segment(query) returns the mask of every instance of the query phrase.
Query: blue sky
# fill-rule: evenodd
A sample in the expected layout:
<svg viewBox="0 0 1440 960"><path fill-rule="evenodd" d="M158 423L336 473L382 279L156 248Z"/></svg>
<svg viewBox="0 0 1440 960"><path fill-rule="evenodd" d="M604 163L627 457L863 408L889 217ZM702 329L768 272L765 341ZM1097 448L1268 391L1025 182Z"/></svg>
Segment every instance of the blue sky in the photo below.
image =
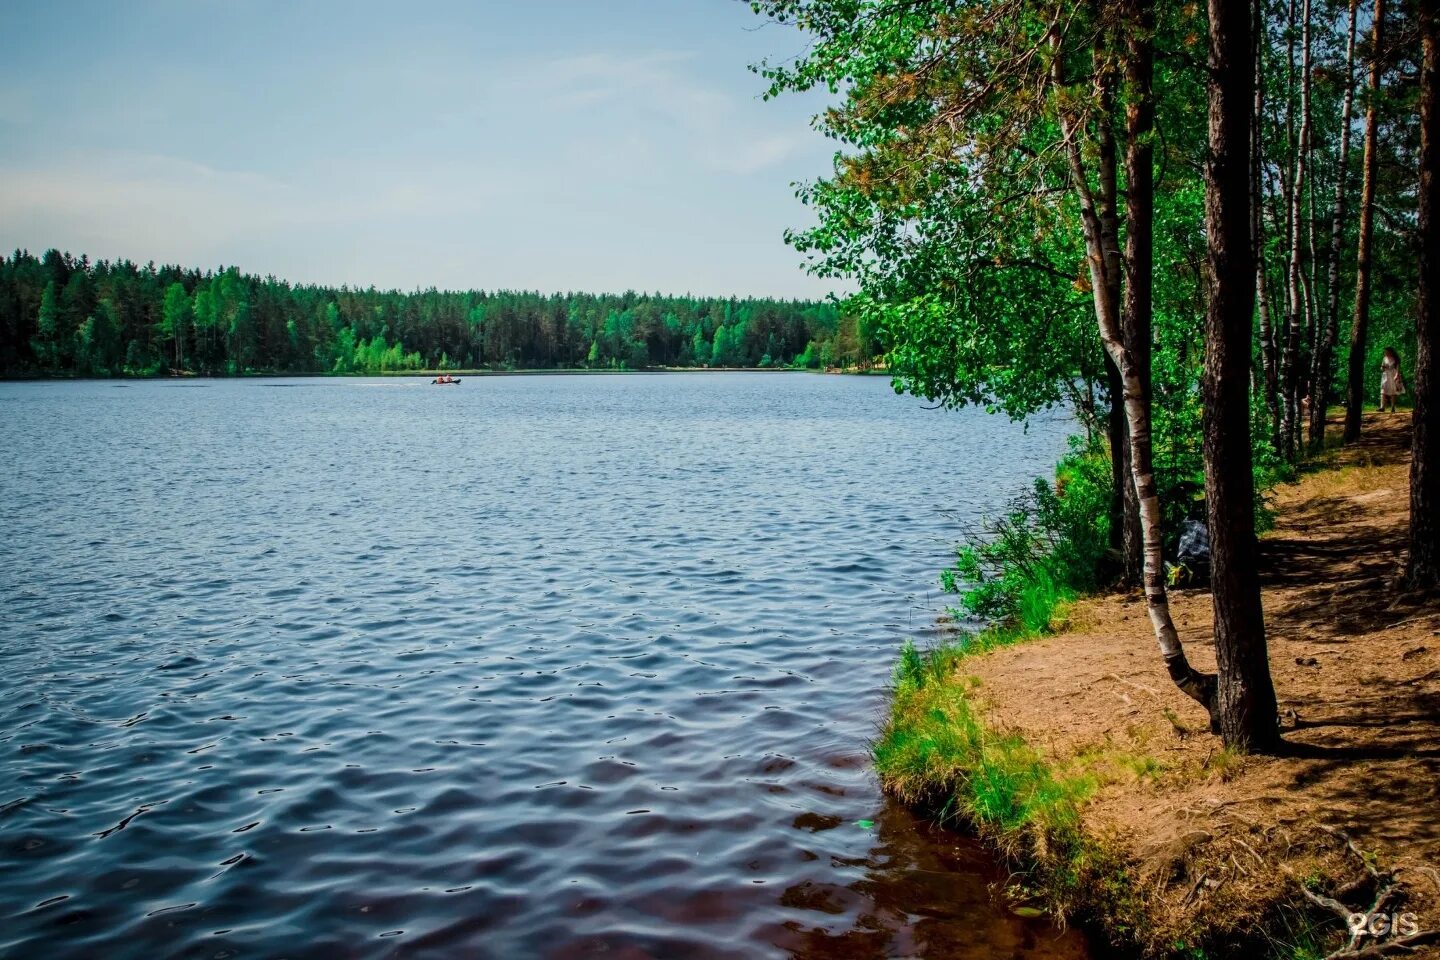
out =
<svg viewBox="0 0 1440 960"><path fill-rule="evenodd" d="M792 96L762 103L762 82L746 64L798 54L805 39L791 29L766 24L738 0L538 0L439 2L157 0L125 3L6 0L0 4L0 245L206 266L227 264L296 281L368 286L653 291L817 297L836 288L804 273L781 231L810 221L790 185L825 174L834 146L808 127L823 98Z"/></svg>

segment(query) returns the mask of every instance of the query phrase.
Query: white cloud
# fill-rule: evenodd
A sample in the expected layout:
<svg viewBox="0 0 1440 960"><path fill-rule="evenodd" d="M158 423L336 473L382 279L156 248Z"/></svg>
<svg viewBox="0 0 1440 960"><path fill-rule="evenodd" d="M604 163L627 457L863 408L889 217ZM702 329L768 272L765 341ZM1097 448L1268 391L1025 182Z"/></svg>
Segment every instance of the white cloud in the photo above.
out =
<svg viewBox="0 0 1440 960"><path fill-rule="evenodd" d="M596 109L633 110L657 114L667 122L666 134L683 134L682 147L687 159L723 173L751 175L781 163L815 136L807 130L782 132L767 127L775 122L741 98L710 87L694 77L695 55L670 51L632 58L604 52L559 59L515 71L502 86L513 94L538 92L544 106L561 113Z"/></svg>

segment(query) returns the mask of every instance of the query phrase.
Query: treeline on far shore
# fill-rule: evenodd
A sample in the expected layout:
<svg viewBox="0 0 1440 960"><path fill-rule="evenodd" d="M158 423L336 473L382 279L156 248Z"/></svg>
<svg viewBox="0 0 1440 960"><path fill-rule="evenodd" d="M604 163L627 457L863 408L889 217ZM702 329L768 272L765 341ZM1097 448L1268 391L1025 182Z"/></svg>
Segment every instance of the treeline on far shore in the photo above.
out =
<svg viewBox="0 0 1440 960"><path fill-rule="evenodd" d="M641 369L652 367L864 367L883 350L877 332L835 303L797 300L676 296L630 292L615 294L358 289L303 285L242 273L235 266L214 271L77 257L51 249L39 258L22 249L0 260L0 376L147 376L183 373L242 375L249 373L383 373L408 370Z"/></svg>

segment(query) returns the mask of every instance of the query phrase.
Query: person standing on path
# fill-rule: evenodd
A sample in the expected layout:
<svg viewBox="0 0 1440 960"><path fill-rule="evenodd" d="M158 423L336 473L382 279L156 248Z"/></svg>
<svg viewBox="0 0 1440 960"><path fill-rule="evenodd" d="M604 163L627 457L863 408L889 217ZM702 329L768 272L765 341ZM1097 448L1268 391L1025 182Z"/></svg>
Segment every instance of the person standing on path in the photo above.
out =
<svg viewBox="0 0 1440 960"><path fill-rule="evenodd" d="M1406 392L1406 387L1400 368L1400 359L1393 347L1387 347L1384 352L1381 364L1380 393L1380 412L1385 412L1388 400L1390 412L1395 412L1397 396Z"/></svg>

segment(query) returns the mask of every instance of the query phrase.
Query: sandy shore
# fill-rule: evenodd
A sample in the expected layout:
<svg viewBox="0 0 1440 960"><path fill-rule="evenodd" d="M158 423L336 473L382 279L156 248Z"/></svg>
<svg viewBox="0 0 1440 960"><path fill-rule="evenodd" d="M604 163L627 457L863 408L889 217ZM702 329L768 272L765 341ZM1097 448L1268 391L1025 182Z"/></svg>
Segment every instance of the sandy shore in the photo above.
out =
<svg viewBox="0 0 1440 960"><path fill-rule="evenodd" d="M1396 591L1408 518L1408 415L1368 417L1364 443L1332 454L1325 465L1275 492L1276 527L1262 538L1264 597L1270 656L1288 747L1283 757L1233 755L1207 732L1204 713L1168 681L1139 593L1098 597L1072 604L1059 633L961 659L952 677L990 732L1022 738L1063 783L1087 777L1078 823L1089 849L1106 851L1119 864L1126 893L1102 904L1071 901L1077 916L1088 912L1118 941L1154 954L1319 957L1345 944L1344 923L1304 891L1367 910L1389 884L1380 915L1423 930L1440 930L1440 628L1440 604ZM1199 669L1214 669L1211 596L1195 589L1172 593L1174 616L1192 661ZM1045 838L1012 843L992 830L992 837L1025 860ZM1354 942L1357 952L1387 939L1365 935ZM1404 956L1440 956L1440 947L1424 946Z"/></svg>

